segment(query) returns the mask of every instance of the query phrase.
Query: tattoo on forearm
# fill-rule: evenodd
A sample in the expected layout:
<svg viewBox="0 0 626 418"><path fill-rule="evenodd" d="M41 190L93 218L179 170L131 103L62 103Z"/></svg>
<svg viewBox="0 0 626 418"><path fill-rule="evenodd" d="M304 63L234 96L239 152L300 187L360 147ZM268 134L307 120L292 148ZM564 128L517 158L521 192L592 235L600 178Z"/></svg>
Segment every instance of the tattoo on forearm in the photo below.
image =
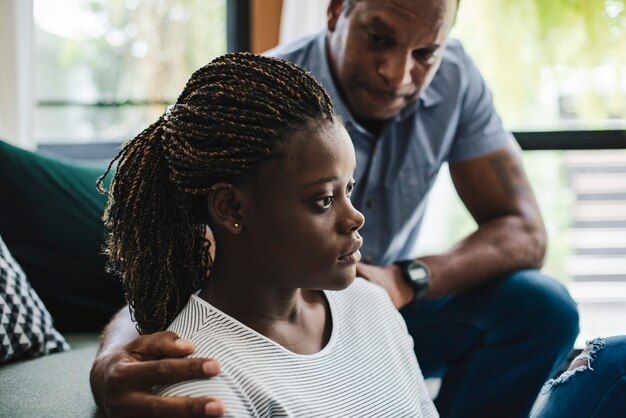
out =
<svg viewBox="0 0 626 418"><path fill-rule="evenodd" d="M500 182L508 194L512 195L519 194L524 194L530 191L530 187L524 174L523 168L517 159L513 158L510 154L501 154L491 159L490 162Z"/></svg>

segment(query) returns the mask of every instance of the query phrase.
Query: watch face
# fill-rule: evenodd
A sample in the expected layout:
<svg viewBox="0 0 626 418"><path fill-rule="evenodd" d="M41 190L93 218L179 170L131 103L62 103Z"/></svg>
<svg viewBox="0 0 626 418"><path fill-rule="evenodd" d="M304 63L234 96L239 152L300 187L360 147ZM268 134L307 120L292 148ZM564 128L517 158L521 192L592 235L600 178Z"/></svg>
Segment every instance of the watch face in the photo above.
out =
<svg viewBox="0 0 626 418"><path fill-rule="evenodd" d="M404 271L404 277L406 281L409 281L415 292L415 296L414 301L420 301L426 299L428 296L429 281L431 273L427 266L416 260L411 260L399 262Z"/></svg>
<svg viewBox="0 0 626 418"><path fill-rule="evenodd" d="M418 283L422 282L428 278L428 273L424 267L420 265L413 265L409 267L409 271L408 272L410 277L412 281Z"/></svg>

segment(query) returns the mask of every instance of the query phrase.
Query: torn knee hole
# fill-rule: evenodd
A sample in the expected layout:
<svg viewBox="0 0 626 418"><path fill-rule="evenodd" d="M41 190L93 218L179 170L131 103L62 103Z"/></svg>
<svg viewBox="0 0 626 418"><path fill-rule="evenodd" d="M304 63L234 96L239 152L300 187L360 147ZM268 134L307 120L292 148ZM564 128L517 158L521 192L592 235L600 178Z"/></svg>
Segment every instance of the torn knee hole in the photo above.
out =
<svg viewBox="0 0 626 418"><path fill-rule="evenodd" d="M581 367L587 369L585 368L590 368L590 360L591 362L590 354L593 346L587 346L578 356L574 358L574 359L567 370L567 372L576 370Z"/></svg>
<svg viewBox="0 0 626 418"><path fill-rule="evenodd" d="M603 348L604 344L603 340L601 338L597 338L586 342L586 348L573 360L568 369L564 372L556 379L552 379L545 384L542 392L546 392L551 388L556 385L564 384L575 374L589 370L589 371L593 371L592 364L597 352Z"/></svg>

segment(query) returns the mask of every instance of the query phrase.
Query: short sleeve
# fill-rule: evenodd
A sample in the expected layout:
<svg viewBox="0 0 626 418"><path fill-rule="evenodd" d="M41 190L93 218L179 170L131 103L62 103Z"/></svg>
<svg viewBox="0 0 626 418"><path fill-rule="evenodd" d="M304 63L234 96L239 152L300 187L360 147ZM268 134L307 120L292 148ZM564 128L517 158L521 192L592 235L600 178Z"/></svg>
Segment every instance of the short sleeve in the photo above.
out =
<svg viewBox="0 0 626 418"><path fill-rule="evenodd" d="M514 140L511 134L504 129L502 122L494 106L492 94L475 64L458 43L455 50L463 77L460 117L449 159L450 162L457 162L477 157L510 145Z"/></svg>

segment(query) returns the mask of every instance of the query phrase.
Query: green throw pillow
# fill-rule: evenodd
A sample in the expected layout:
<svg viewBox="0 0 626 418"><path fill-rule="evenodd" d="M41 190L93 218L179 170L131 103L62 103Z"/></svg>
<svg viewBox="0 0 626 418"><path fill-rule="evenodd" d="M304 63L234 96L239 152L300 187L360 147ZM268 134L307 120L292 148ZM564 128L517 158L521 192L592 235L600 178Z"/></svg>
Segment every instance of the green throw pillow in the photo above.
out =
<svg viewBox="0 0 626 418"><path fill-rule="evenodd" d="M104 272L105 260L102 251L105 230L101 219L107 198L96 190L96 180L104 172L104 167L96 168L46 156L21 149L0 141L0 233L17 262L21 265L33 287L50 312L59 331L99 331L117 310L124 305L123 294L119 279Z"/></svg>

